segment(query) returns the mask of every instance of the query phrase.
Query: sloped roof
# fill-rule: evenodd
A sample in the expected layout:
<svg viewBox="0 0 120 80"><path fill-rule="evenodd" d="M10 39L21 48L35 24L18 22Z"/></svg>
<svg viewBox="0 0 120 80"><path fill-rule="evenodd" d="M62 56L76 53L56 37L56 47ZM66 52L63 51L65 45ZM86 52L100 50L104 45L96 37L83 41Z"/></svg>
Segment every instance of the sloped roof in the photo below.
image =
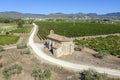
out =
<svg viewBox="0 0 120 80"><path fill-rule="evenodd" d="M63 36L56 34L51 34L46 37L49 38L63 42L67 42L72 41L71 39L64 36Z"/></svg>

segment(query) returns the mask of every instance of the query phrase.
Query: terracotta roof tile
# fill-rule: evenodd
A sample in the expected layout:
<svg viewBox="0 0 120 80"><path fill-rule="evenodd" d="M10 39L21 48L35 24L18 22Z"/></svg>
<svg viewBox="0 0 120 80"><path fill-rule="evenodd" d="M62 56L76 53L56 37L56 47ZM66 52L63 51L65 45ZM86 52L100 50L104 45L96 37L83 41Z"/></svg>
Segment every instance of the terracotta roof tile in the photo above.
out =
<svg viewBox="0 0 120 80"><path fill-rule="evenodd" d="M69 41L73 41L72 40L64 36L63 36L56 34L51 34L46 37L49 38L56 40L65 42Z"/></svg>

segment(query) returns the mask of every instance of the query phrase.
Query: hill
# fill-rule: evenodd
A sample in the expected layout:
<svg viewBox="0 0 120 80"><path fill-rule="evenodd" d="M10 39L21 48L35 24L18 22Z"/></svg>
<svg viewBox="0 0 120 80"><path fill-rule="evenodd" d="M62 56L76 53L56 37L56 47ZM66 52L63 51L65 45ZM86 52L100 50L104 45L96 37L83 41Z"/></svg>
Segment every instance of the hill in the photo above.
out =
<svg viewBox="0 0 120 80"><path fill-rule="evenodd" d="M9 12L0 12L0 17L5 18L9 17L12 18L29 18L27 17L32 18L40 18L40 17L45 15L41 14L35 14L27 13L23 13L11 11Z"/></svg>
<svg viewBox="0 0 120 80"><path fill-rule="evenodd" d="M51 18L55 19L53 18L57 19L55 18L69 19L120 19L120 12L110 13L105 14L101 15L99 15L95 13L90 13L86 14L82 13L69 14L59 13L47 14L49 15L41 14L37 14L27 13L23 13L11 11L9 12L0 12L0 19L1 17L4 18L8 17L13 18Z"/></svg>
<svg viewBox="0 0 120 80"><path fill-rule="evenodd" d="M95 13L90 13L86 14L82 13L68 14L60 13L55 13L44 16L41 17L44 18L60 18L73 19L120 19L120 12L115 12L117 13L109 13L101 15L99 15Z"/></svg>

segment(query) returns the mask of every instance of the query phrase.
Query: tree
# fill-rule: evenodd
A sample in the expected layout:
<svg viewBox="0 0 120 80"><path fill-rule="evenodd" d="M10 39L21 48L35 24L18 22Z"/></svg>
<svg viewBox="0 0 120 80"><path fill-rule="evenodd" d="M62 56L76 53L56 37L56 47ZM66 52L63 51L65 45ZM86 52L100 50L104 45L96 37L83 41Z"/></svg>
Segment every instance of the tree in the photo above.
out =
<svg viewBox="0 0 120 80"><path fill-rule="evenodd" d="M28 24L31 24L35 21L31 19L29 21L28 19Z"/></svg>
<svg viewBox="0 0 120 80"><path fill-rule="evenodd" d="M18 19L17 22L18 28L22 28L24 23L24 20L20 19Z"/></svg>

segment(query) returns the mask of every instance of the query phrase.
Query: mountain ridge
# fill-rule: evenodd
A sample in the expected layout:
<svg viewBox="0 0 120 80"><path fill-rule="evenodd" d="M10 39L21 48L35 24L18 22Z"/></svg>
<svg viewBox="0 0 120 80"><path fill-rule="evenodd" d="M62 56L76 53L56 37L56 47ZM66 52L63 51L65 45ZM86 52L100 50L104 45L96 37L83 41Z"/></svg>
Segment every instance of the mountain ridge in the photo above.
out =
<svg viewBox="0 0 120 80"><path fill-rule="evenodd" d="M62 13L58 12L60 13L54 13L46 15L44 14L38 14L28 13L24 13L12 11L7 11L5 12L0 12L0 18L8 18L6 17L13 18L62 18L77 19L105 19L103 18L108 19L120 19L120 12L116 12L104 14L99 15L101 14L91 13L86 13L88 14L80 13L68 14Z"/></svg>

